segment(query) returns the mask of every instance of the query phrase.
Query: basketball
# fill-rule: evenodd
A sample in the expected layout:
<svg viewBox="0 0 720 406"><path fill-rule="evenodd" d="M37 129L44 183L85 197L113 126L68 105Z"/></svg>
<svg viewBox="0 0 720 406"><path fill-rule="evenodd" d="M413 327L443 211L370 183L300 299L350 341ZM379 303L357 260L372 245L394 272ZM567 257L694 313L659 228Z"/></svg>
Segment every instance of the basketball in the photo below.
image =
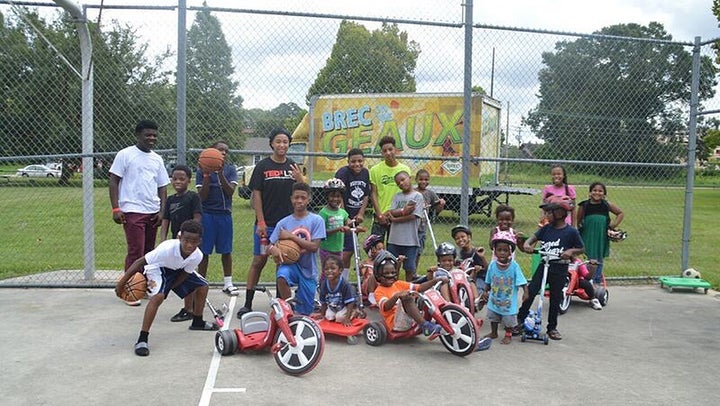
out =
<svg viewBox="0 0 720 406"><path fill-rule="evenodd" d="M222 169L224 162L224 157L222 153L217 149L213 148L207 148L200 153L198 160L198 164L202 171L216 172Z"/></svg>
<svg viewBox="0 0 720 406"><path fill-rule="evenodd" d="M136 302L143 298L145 294L147 287L147 282L144 276L139 272L137 272L126 282L122 296L122 299L128 302Z"/></svg>
<svg viewBox="0 0 720 406"><path fill-rule="evenodd" d="M301 253L301 249L298 244L291 240L280 240L274 245L279 249L282 254L283 260L283 264L293 264L297 262L299 258Z"/></svg>
<svg viewBox="0 0 720 406"><path fill-rule="evenodd" d="M693 278L700 279L701 277L701 273L695 269L693 268L689 268L685 270L684 270L682 274L683 278Z"/></svg>

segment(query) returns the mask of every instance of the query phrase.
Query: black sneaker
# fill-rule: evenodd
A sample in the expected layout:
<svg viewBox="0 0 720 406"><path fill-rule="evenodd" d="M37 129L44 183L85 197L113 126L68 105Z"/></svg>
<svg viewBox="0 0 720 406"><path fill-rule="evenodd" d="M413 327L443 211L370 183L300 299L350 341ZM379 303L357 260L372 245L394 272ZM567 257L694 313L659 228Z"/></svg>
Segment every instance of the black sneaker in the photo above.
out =
<svg viewBox="0 0 720 406"><path fill-rule="evenodd" d="M241 319L243 315L247 313L252 312L252 309L245 306L241 307L237 313L237 317L240 319Z"/></svg>
<svg viewBox="0 0 720 406"><path fill-rule="evenodd" d="M178 313L171 318L171 322L179 322L191 320L194 316L189 312L187 312L183 307Z"/></svg>

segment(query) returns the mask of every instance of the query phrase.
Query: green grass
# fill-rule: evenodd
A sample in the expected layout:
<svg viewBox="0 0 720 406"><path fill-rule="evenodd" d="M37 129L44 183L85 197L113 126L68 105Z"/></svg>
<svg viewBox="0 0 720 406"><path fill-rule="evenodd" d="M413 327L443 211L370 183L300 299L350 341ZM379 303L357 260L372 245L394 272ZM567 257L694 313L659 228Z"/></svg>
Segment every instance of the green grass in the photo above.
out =
<svg viewBox="0 0 720 406"><path fill-rule="evenodd" d="M81 269L83 265L82 189L75 187L19 187L0 187L3 203L0 217L5 229L0 247L0 279L60 269ZM670 188L610 187L609 199L624 209L627 218L621 227L629 233L629 239L612 245L611 257L607 259L606 270L608 276L654 276L679 274L681 266L682 233L684 194L684 188ZM690 250L690 265L702 272L703 278L720 287L720 272L712 259L715 251L720 220L717 209L720 198L720 189L695 189ZM96 269L122 269L125 252L123 228L112 221L109 208L107 187L97 187L94 192ZM234 280L244 283L251 258L253 214L247 201L236 197L234 201ZM538 208L539 196L511 196L510 202L516 209L515 228L527 234L534 232L539 212ZM475 245L486 245L490 228L494 225L494 221L483 216L472 215L470 225L475 232L474 239ZM449 229L460 221L455 213L442 213L439 220L432 225L438 242L449 240ZM214 281L221 281L219 256L214 255L210 257L209 278ZM426 269L434 260L432 253L432 241L429 237L425 253L421 258L420 269ZM527 272L530 264L530 255L518 254L517 260ZM262 274L263 281L271 281L274 275L269 265ZM578 190L587 190L583 184Z"/></svg>

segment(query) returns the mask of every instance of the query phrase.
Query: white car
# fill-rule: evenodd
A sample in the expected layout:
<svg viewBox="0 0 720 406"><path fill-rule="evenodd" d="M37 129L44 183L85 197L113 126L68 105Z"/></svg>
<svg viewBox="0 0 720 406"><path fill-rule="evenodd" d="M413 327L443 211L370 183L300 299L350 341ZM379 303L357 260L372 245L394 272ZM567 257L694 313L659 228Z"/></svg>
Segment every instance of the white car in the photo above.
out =
<svg viewBox="0 0 720 406"><path fill-rule="evenodd" d="M29 177L61 177L61 171L56 169L52 169L44 165L29 165L24 168L17 170L16 176Z"/></svg>

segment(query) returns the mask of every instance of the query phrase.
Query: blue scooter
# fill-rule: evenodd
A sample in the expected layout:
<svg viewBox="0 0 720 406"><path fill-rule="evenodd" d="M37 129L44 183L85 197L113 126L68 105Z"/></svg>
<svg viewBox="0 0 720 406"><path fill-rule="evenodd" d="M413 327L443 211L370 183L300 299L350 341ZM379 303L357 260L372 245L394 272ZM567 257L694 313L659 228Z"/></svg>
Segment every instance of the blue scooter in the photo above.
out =
<svg viewBox="0 0 720 406"><path fill-rule="evenodd" d="M521 335L521 342L528 340L542 341L546 345L548 345L549 341L547 334L541 332L542 328L542 312L544 297L544 292L546 284L550 261L559 260L559 257L549 252L537 251L540 254L543 265L543 274L539 296L539 302L536 311L530 310L523 323L523 331Z"/></svg>

